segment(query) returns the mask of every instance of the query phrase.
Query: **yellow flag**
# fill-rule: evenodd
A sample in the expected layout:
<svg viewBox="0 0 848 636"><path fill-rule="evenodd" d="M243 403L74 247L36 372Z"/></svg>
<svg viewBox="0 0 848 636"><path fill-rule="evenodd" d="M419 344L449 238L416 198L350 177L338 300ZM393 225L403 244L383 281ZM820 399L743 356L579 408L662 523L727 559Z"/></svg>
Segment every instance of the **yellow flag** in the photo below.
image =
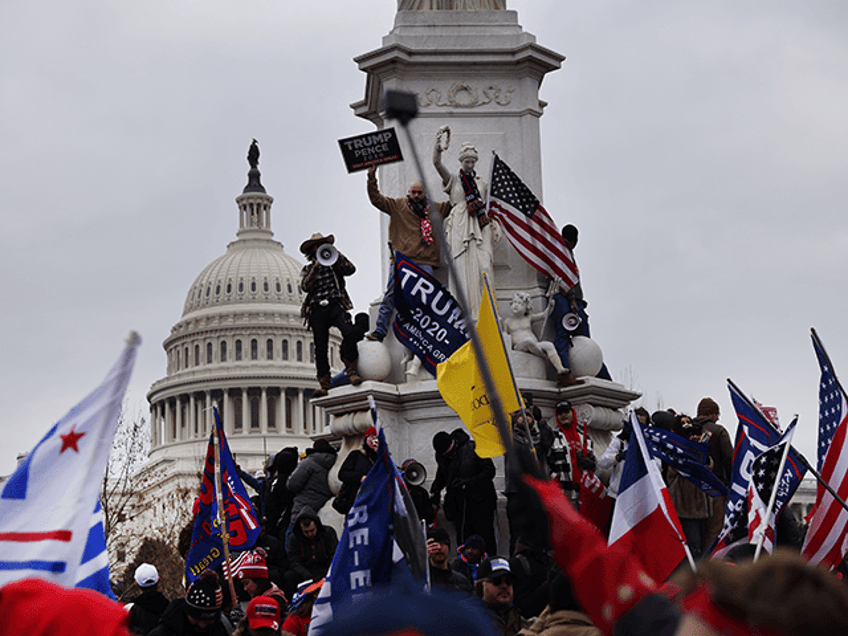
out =
<svg viewBox="0 0 848 636"><path fill-rule="evenodd" d="M473 352L472 344L469 340L446 361L437 365L437 385L443 399L457 414L469 430L476 443L476 454L483 458L491 458L505 453L495 421L489 398ZM488 292L484 290L480 304L479 318L476 327L498 394L507 414L522 408L518 402L501 337Z"/></svg>

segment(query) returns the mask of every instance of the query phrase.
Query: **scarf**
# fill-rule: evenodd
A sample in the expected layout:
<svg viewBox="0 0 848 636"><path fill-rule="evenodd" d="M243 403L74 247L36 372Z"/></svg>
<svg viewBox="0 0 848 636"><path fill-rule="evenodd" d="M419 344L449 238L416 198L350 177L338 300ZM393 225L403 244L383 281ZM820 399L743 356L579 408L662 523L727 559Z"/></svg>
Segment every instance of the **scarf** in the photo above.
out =
<svg viewBox="0 0 848 636"><path fill-rule="evenodd" d="M407 201L410 208L420 219L420 229L423 242L428 245L432 245L434 240L432 234L432 227L428 216L429 210L429 201L426 199L420 202L415 202L408 196Z"/></svg>
<svg viewBox="0 0 848 636"><path fill-rule="evenodd" d="M476 172L472 170L469 174L460 169L459 176L462 184L465 197L466 206L470 209L476 206L471 205L476 202L478 205L474 213L478 217L484 213L484 208L481 196L476 183Z"/></svg>

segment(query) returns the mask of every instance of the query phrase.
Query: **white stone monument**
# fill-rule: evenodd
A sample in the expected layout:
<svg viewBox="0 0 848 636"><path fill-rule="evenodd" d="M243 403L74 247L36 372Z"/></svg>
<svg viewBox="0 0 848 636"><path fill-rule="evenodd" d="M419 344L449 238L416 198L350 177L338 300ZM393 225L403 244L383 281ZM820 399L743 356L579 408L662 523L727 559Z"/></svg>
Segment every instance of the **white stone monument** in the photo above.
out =
<svg viewBox="0 0 848 636"><path fill-rule="evenodd" d="M383 39L382 46L354 59L366 75L365 98L351 105L356 115L371 122L379 129L400 124L385 119L380 100L388 89L415 93L420 113L408 126L425 171L423 178L432 201L443 201L447 198L441 188L442 178L429 162L438 130L449 124L453 141L441 158L452 171L459 167L458 154L466 141L479 151L478 171L487 179L493 150L518 174L536 195L542 198L539 121L546 105L538 95L545 74L559 69L565 57L536 43L536 38L519 25L517 11L506 10L503 0L486 1L399 0L394 27ZM390 334L382 344L391 354L392 370L384 382L367 381L358 387L341 387L315 402L334 416L331 430L347 439L360 435L371 422L366 413L369 395L374 397L393 457L398 464L410 457L422 463L428 472L428 489L436 469L431 441L435 432L464 426L441 398L434 379L424 372L410 381L401 363L407 350ZM588 377L576 386L557 389L555 370L540 357L519 351L509 352L520 389L533 391L535 403L552 423L555 402L566 398L574 403L580 422L587 422L597 452L602 452L625 415L623 409L639 395L616 383ZM509 311L509 302L515 292L529 292L536 312L545 307L548 280L531 267L504 238L495 244L493 258L494 287L501 314ZM379 168L381 191L388 196L401 197L419 177L406 136L399 135L405 160ZM594 367L600 348L586 345L586 368ZM382 245L386 245L387 219L381 214ZM496 461L499 475L498 490L503 488L503 461ZM382 271L388 272L389 254L384 246ZM446 284L446 273L436 269L436 276ZM478 305L479 297L468 301Z"/></svg>

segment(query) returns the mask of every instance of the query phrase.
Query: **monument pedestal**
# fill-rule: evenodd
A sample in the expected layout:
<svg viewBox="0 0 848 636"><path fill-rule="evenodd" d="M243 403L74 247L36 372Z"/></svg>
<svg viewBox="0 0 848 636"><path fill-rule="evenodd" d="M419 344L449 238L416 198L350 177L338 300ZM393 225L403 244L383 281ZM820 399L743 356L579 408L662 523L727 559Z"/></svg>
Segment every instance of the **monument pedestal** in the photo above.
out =
<svg viewBox="0 0 848 636"><path fill-rule="evenodd" d="M559 68L565 57L537 44L534 36L521 28L516 11L398 11L392 31L383 38L381 47L354 59L367 77L364 99L351 105L355 113L380 128L397 124L385 120L380 101L388 89L415 93L420 113L409 125L410 134L426 174L418 175L406 135L399 136L405 161L379 167L379 190L388 197L404 197L411 183L422 178L432 201L445 201L440 177L430 161L438 129L447 124L451 128L450 147L442 153L442 161L451 173L459 170L458 153L464 141L474 144L481 158L478 172L488 181L490 153L496 152L541 200L542 191L539 120L546 104L538 95L544 75ZM391 359L391 370L384 381L365 381L359 387L347 386L334 389L325 397L314 400L331 418L330 431L344 440L337 467L351 449L360 444L363 432L371 425L368 398L373 397L392 456L398 465L412 457L428 471L425 485L428 489L437 469L431 440L438 431L451 431L464 425L442 399L434 378L406 373L404 362L407 352L390 331L383 344L367 343L368 349L384 345ZM616 383L588 377L573 387L557 388L555 369L544 359L527 353L509 351L518 389L532 392L546 419L556 428L553 411L557 402L566 398L574 404L579 422L586 423L597 455L605 450L613 431L621 428L625 408L640 395ZM509 313L509 302L516 291L529 292L537 312L544 307L548 281L522 258L504 237L494 247L493 288L502 315ZM386 244L389 218L381 214L384 284L390 267ZM501 500L499 519L501 553L509 544ZM496 458L496 490L504 491L503 458ZM435 274L444 284L446 275L437 269ZM337 487L334 469L330 485ZM382 357L369 350L368 358ZM476 306L480 298L469 298Z"/></svg>

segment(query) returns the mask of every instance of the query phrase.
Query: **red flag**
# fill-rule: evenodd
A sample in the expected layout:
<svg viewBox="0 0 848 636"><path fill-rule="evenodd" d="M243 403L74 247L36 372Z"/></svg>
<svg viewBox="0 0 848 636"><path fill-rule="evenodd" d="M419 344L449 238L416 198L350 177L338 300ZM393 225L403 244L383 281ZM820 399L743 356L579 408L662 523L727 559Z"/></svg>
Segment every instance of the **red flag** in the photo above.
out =
<svg viewBox="0 0 848 636"><path fill-rule="evenodd" d="M613 501L606 488L594 472L587 470L583 470L581 480L579 494L579 513L588 520L600 531L604 531L609 520Z"/></svg>

